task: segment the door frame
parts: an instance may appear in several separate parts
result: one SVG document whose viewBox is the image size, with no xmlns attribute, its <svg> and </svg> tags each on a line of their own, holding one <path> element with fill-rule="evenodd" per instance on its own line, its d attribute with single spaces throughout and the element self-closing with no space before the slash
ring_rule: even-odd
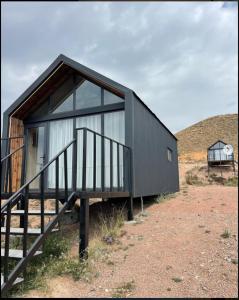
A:
<svg viewBox="0 0 239 300">
<path fill-rule="evenodd" d="M 47 133 L 48 127 L 48 122 L 38 122 L 40 123 L 36 123 L 24 124 L 24 128 L 25 146 L 24 156 L 23 177 L 24 183 L 26 183 L 27 173 L 27 169 L 28 145 L 29 129 L 32 128 L 44 127 L 44 158 L 43 165 L 45 165 L 48 160 L 48 131 Z M 47 176 L 45 176 L 44 179 L 44 184 L 46 187 L 47 180 Z M 37 191 L 40 189 L 31 189 L 31 191 Z"/>
</svg>

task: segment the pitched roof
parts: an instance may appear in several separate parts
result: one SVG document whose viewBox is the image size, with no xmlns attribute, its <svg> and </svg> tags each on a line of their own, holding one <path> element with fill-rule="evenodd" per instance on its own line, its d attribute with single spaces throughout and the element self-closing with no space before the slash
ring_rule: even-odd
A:
<svg viewBox="0 0 239 300">
<path fill-rule="evenodd" d="M 177 140 L 175 136 L 158 118 L 150 109 L 139 97 L 134 91 L 103 75 L 77 62 L 62 54 L 60 54 L 46 70 L 26 89 L 17 99 L 5 112 L 5 114 L 10 115 L 15 111 L 27 100 L 38 90 L 42 87 L 49 77 L 58 72 L 58 71 L 63 65 L 71 68 L 77 71 L 83 75 L 87 78 L 87 77 L 98 83 L 103 86 L 107 87 L 110 89 L 115 89 L 120 92 L 125 93 L 129 92 L 133 93 L 136 97 L 146 108 L 173 137 Z"/>
</svg>

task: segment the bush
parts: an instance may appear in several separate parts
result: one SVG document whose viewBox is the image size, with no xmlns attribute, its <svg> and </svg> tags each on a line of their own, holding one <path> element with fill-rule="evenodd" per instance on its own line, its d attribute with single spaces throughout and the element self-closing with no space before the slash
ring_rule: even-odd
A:
<svg viewBox="0 0 239 300">
<path fill-rule="evenodd" d="M 224 183 L 225 186 L 233 186 L 237 187 L 238 185 L 238 178 L 236 175 L 235 177 L 231 177 L 227 179 Z"/>
<path fill-rule="evenodd" d="M 202 183 L 200 179 L 199 181 L 199 177 L 195 174 L 194 174 L 190 171 L 186 173 L 186 183 L 190 185 L 201 185 Z"/>
</svg>

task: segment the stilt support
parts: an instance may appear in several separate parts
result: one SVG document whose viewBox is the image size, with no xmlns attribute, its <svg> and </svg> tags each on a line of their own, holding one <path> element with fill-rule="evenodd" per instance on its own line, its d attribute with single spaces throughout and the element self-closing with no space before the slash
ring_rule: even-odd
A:
<svg viewBox="0 0 239 300">
<path fill-rule="evenodd" d="M 129 197 L 127 203 L 128 201 L 128 221 L 134 220 L 133 219 L 133 197 Z"/>
<path fill-rule="evenodd" d="M 82 198 L 80 202 L 80 234 L 79 249 L 79 253 L 80 259 L 87 259 L 88 257 L 88 250 L 89 232 L 89 199 L 86 199 Z"/>
<path fill-rule="evenodd" d="M 143 197 L 141 195 L 141 213 L 143 213 L 144 208 L 143 201 Z"/>
</svg>

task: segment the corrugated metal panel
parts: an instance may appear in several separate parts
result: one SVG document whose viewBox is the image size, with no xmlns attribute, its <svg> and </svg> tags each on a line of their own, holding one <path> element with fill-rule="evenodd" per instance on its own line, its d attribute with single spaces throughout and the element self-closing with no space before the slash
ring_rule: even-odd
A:
<svg viewBox="0 0 239 300">
<path fill-rule="evenodd" d="M 165 192 L 175 192 L 179 190 L 178 162 L 177 151 L 177 142 L 173 136 L 163 127 L 142 104 L 136 97 L 133 97 L 133 111 L 134 109 L 133 118 L 133 145 L 134 167 L 133 169 L 134 173 L 134 197 L 143 196 L 156 195 Z M 172 151 L 172 155 L 173 159 L 172 162 L 168 161 L 167 150 L 169 147 Z"/>
</svg>

